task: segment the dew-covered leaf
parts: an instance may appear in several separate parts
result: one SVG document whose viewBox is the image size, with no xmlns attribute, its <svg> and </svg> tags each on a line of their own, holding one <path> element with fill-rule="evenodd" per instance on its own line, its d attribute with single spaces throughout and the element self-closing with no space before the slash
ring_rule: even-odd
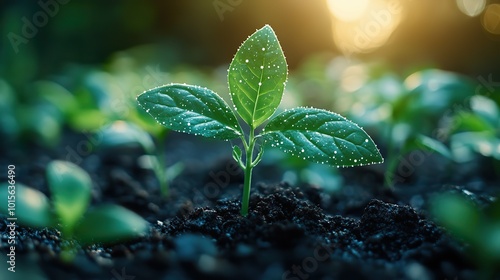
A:
<svg viewBox="0 0 500 280">
<path fill-rule="evenodd" d="M 285 111 L 270 120 L 261 135 L 264 139 L 266 145 L 277 147 L 286 153 L 293 155 L 312 162 L 346 167 L 379 163 L 383 162 L 382 156 L 374 143 L 364 130 L 354 123 L 335 113 L 320 109 L 300 107 Z"/>
<path fill-rule="evenodd" d="M 230 64 L 228 76 L 228 82 L 232 100 L 238 113 L 244 121 L 253 128 L 257 127 L 269 118 L 277 109 L 281 101 L 285 84 L 287 77 L 287 66 L 284 54 L 273 30 L 269 25 L 265 25 L 262 29 L 258 30 L 247 39 L 241 46 Z"/>
<path fill-rule="evenodd" d="M 206 88 L 191 85 L 177 84 L 172 84 L 154 88 L 149 90 L 140 95 L 137 99 L 142 108 L 146 110 L 157 122 L 172 130 L 180 132 L 215 138 L 225 140 L 233 139 L 239 137 L 242 133 L 236 117 L 227 104 L 214 92 Z"/>
</svg>

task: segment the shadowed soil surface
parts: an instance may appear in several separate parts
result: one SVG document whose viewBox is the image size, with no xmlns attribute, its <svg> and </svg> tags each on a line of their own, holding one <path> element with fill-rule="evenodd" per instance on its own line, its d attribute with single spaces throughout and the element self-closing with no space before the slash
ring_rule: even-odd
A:
<svg viewBox="0 0 500 280">
<path fill-rule="evenodd" d="M 139 166 L 141 152 L 135 149 L 123 151 L 97 151 L 82 158 L 78 164 L 89 172 L 94 182 L 92 205 L 109 202 L 122 205 L 144 217 L 150 224 L 150 230 L 145 236 L 125 243 L 104 245 L 100 244 L 82 247 L 75 241 L 62 241 L 59 230 L 17 227 L 16 273 L 1 274 L 9 279 L 206 279 L 477 279 L 479 275 L 463 244 L 452 239 L 430 219 L 426 211 L 427 202 L 432 195 L 443 191 L 461 193 L 468 187 L 442 184 L 399 187 L 394 190 L 383 189 L 379 173 L 370 168 L 354 168 L 344 174 L 347 182 L 338 192 L 327 192 L 320 186 L 309 185 L 293 186 L 281 181 L 280 168 L 266 165 L 256 168 L 248 217 L 240 217 L 240 200 L 243 178 L 228 155 L 230 146 L 226 143 L 198 142 L 172 134 L 167 143 L 168 165 L 181 160 L 185 165 L 182 173 L 172 181 L 169 198 L 162 198 L 158 190 L 158 184 L 152 172 Z M 44 175 L 46 164 L 53 159 L 67 159 L 66 147 L 83 140 L 74 135 L 67 138 L 60 149 L 50 152 L 34 147 L 23 150 L 5 150 L 2 166 L 15 163 L 18 181 L 48 193 Z M 0 243 L 2 265 L 6 272 L 5 257 L 8 250 L 6 217 L 1 215 L 0 232 L 2 236 Z M 69 262 L 61 262 L 61 247 L 71 245 L 75 248 L 75 258 Z M 466 190 L 467 194 L 478 201 L 489 201 L 485 190 L 472 192 Z M 356 181 L 347 180 L 369 174 L 371 186 L 365 186 Z"/>
</svg>

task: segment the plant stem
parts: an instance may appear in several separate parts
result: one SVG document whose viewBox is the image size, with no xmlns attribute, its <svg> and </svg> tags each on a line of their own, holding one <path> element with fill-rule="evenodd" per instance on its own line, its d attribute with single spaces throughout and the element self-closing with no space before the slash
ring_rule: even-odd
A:
<svg viewBox="0 0 500 280">
<path fill-rule="evenodd" d="M 254 166 L 253 161 L 253 152 L 255 143 L 254 134 L 254 129 L 251 129 L 248 141 L 249 145 L 245 145 L 246 151 L 246 162 L 244 170 L 245 171 L 244 178 L 244 186 L 242 198 L 242 204 L 240 214 L 245 217 L 248 215 L 249 202 L 251 186 L 252 172 Z"/>
</svg>

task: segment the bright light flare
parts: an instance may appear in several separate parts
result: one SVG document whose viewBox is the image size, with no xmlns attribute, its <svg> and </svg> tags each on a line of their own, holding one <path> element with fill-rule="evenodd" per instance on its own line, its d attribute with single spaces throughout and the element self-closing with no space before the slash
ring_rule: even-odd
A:
<svg viewBox="0 0 500 280">
<path fill-rule="evenodd" d="M 347 22 L 358 20 L 364 16 L 369 5 L 369 0 L 327 0 L 328 7 L 333 15 L 339 20 Z"/>
<path fill-rule="evenodd" d="M 353 53 L 361 53 L 371 51 L 385 44 L 388 40 L 394 31 L 399 25 L 403 16 L 403 6 L 399 1 L 391 0 L 326 0 L 329 8 L 332 14 L 332 26 L 334 42 L 341 51 L 347 56 Z"/>
</svg>

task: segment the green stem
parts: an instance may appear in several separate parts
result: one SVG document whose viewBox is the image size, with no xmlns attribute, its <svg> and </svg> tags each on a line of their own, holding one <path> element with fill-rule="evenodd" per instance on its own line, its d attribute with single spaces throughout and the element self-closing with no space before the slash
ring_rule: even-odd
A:
<svg viewBox="0 0 500 280">
<path fill-rule="evenodd" d="M 254 131 L 255 130 L 251 129 L 248 141 L 248 146 L 244 144 L 246 154 L 245 165 L 244 172 L 245 170 L 244 181 L 244 186 L 242 200 L 242 206 L 240 212 L 242 216 L 246 217 L 248 214 L 249 203 L 251 186 L 252 172 L 254 166 L 253 159 L 253 153 L 255 142 L 254 135 Z"/>
</svg>

